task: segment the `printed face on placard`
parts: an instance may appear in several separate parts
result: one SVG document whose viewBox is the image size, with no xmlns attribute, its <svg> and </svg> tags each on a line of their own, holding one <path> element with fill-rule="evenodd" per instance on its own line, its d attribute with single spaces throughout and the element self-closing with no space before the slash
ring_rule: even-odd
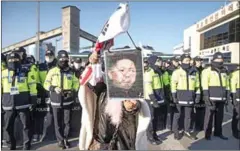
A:
<svg viewBox="0 0 240 151">
<path fill-rule="evenodd" d="M 110 98 L 142 98 L 143 92 L 143 70 L 142 55 L 140 51 L 134 50 L 127 50 L 122 51 L 118 51 L 110 53 L 109 52 L 105 52 L 105 69 L 107 81 L 107 88 L 108 94 Z"/>
<path fill-rule="evenodd" d="M 108 75 L 111 80 L 112 80 L 113 84 L 114 85 L 120 88 L 126 89 L 130 89 L 135 82 L 136 80 L 136 75 L 137 75 L 136 71 L 136 67 L 134 63 L 134 62 L 129 59 L 120 59 L 122 60 L 118 60 L 114 66 L 108 71 Z"/>
</svg>

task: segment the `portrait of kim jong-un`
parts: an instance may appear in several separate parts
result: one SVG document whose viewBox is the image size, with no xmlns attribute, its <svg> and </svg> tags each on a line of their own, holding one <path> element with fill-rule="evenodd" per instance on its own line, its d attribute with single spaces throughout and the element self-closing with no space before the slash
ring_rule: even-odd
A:
<svg viewBox="0 0 240 151">
<path fill-rule="evenodd" d="M 143 74 L 142 59 L 142 55 L 141 51 L 137 50 L 122 50 L 124 51 L 117 50 L 119 51 L 109 52 L 105 52 L 105 67 L 108 95 L 109 98 L 128 99 L 138 99 L 143 97 Z"/>
</svg>

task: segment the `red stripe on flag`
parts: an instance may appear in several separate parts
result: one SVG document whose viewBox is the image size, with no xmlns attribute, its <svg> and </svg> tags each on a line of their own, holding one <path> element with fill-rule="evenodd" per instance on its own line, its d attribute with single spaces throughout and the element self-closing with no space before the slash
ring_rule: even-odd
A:
<svg viewBox="0 0 240 151">
<path fill-rule="evenodd" d="M 84 85 L 91 75 L 92 73 L 92 69 L 93 68 L 89 67 L 86 69 L 88 70 L 86 74 L 85 73 L 84 77 L 80 77 L 80 85 Z"/>
<path fill-rule="evenodd" d="M 99 43 L 98 41 L 95 46 L 95 51 L 98 52 L 102 50 L 106 50 L 113 46 L 114 44 L 114 40 L 112 39 Z"/>
</svg>

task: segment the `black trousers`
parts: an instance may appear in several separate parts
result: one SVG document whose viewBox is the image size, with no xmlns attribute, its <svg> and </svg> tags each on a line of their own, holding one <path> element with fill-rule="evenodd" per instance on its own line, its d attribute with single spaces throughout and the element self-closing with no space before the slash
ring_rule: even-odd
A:
<svg viewBox="0 0 240 151">
<path fill-rule="evenodd" d="M 70 128 L 70 123 L 71 111 L 71 107 L 66 107 L 58 108 L 54 107 L 52 108 L 53 110 L 54 124 L 56 137 L 58 141 L 63 141 L 64 139 L 68 139 Z"/>
<path fill-rule="evenodd" d="M 204 123 L 205 111 L 205 107 L 203 106 L 198 107 L 194 108 L 196 109 L 195 119 L 194 121 L 195 125 L 194 123 L 194 129 L 198 131 L 202 131 L 204 128 Z"/>
<path fill-rule="evenodd" d="M 46 115 L 44 116 L 43 127 L 42 136 L 43 134 L 42 138 L 44 139 L 47 135 L 47 134 L 50 130 L 50 128 L 53 122 L 53 110 L 50 104 L 45 105 L 47 106 L 47 110 L 48 110 Z"/>
<path fill-rule="evenodd" d="M 157 135 L 156 131 L 157 133 L 156 124 L 157 122 L 155 117 L 156 113 L 156 108 L 154 108 L 149 102 L 151 101 L 147 101 L 148 103 L 151 115 L 151 120 L 148 127 L 147 131 L 147 135 L 148 139 L 153 140 L 155 139 L 153 138 L 157 136 Z"/>
<path fill-rule="evenodd" d="M 21 121 L 23 126 L 23 143 L 24 147 L 30 147 L 31 143 L 30 139 L 31 137 L 30 129 L 31 127 L 30 113 L 29 109 L 23 109 L 19 110 L 9 110 L 5 111 L 5 116 L 4 121 L 5 119 L 5 124 L 4 128 L 7 133 L 7 134 L 9 137 L 8 143 L 10 143 L 12 147 L 16 148 L 16 141 L 14 135 L 14 123 L 17 116 L 19 115 Z"/>
<path fill-rule="evenodd" d="M 238 103 L 235 107 L 234 105 L 232 120 L 232 133 L 236 135 L 240 136 L 240 103 Z"/>
<path fill-rule="evenodd" d="M 174 109 L 176 107 L 171 104 L 168 104 L 167 109 L 167 123 L 166 124 L 167 128 L 171 130 L 172 132 L 172 125 L 173 121 Z"/>
<path fill-rule="evenodd" d="M 214 121 L 214 134 L 217 135 L 222 135 L 222 125 L 224 114 L 224 107 L 225 103 L 223 102 L 215 102 L 216 110 L 211 110 L 210 106 L 206 106 L 205 115 L 204 125 L 205 135 L 206 137 L 210 137 L 212 133 L 213 119 Z"/>
<path fill-rule="evenodd" d="M 180 119 L 181 115 L 185 114 L 184 115 L 184 131 L 189 132 L 190 132 L 191 120 L 193 108 L 193 106 L 185 106 L 177 105 L 175 109 L 174 115 L 173 118 L 173 125 L 172 130 L 173 128 L 174 133 L 178 133 L 179 131 L 180 123 L 181 125 Z"/>
</svg>

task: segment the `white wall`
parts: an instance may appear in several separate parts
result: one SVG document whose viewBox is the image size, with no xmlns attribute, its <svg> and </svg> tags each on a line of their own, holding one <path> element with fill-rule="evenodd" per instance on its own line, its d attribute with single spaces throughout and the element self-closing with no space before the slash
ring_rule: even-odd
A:
<svg viewBox="0 0 240 151">
<path fill-rule="evenodd" d="M 196 30 L 196 24 L 193 25 L 188 28 L 184 30 L 184 39 L 183 37 L 184 41 L 184 50 L 186 50 L 190 49 L 191 51 L 191 57 L 194 57 L 198 55 L 199 54 L 200 42 L 200 38 L 199 34 Z M 191 37 L 191 40 L 189 40 L 189 37 Z"/>
</svg>

